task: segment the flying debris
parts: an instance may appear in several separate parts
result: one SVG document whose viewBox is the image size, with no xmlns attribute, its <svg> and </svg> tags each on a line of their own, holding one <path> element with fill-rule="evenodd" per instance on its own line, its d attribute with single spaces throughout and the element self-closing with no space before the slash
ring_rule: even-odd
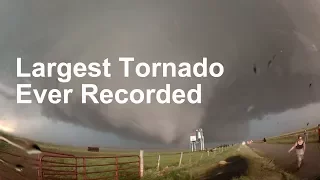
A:
<svg viewBox="0 0 320 180">
<path fill-rule="evenodd" d="M 311 39 L 311 38 L 306 35 L 301 33 L 302 32 L 294 31 L 294 33 L 298 38 L 300 41 L 305 47 L 308 51 L 314 52 L 318 52 L 318 49 L 314 43 Z"/>
<path fill-rule="evenodd" d="M 319 51 L 315 44 L 314 43 L 311 47 L 311 50 L 317 52 Z"/>
<path fill-rule="evenodd" d="M 310 83 L 309 86 L 310 89 L 312 87 L 312 83 Z"/>
<path fill-rule="evenodd" d="M 253 66 L 253 70 L 256 75 L 257 73 L 257 69 L 255 63 Z"/>
<path fill-rule="evenodd" d="M 272 58 L 273 59 L 269 61 L 268 63 L 268 67 L 269 69 L 272 65 L 272 63 L 275 59 L 277 55 L 275 53 Z M 282 51 L 281 50 L 281 52 L 282 52 Z"/>
<path fill-rule="evenodd" d="M 307 124 L 308 127 L 309 123 L 309 121 Z"/>
<path fill-rule="evenodd" d="M 271 59 L 268 63 L 268 67 L 269 69 L 272 65 L 272 61 Z"/>
<path fill-rule="evenodd" d="M 252 105 L 247 108 L 247 112 L 249 112 L 253 110 L 254 108 L 254 106 Z"/>
</svg>

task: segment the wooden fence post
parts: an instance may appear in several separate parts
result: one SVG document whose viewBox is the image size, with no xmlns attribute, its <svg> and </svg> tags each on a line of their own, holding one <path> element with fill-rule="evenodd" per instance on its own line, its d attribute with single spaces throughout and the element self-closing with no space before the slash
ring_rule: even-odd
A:
<svg viewBox="0 0 320 180">
<path fill-rule="evenodd" d="M 160 166 L 160 155 L 159 153 L 158 160 L 157 169 L 159 172 L 160 168 L 159 170 Z"/>
<path fill-rule="evenodd" d="M 181 165 L 183 156 L 183 152 L 181 152 L 179 164 L 179 168 Z"/>
<path fill-rule="evenodd" d="M 144 155 L 144 151 L 142 150 L 140 150 L 140 177 L 143 177 L 144 173 L 144 158 L 143 160 Z"/>
</svg>

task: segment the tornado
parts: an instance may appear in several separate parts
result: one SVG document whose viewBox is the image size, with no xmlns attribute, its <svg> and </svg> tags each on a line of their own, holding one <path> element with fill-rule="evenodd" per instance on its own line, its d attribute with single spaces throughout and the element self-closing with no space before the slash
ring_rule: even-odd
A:
<svg viewBox="0 0 320 180">
<path fill-rule="evenodd" d="M 239 1 L 230 1 L 206 0 L 202 1 L 182 0 L 147 1 L 143 0 L 127 1 L 106 1 L 94 3 L 89 1 L 35 0 L 24 2 L 16 0 L 0 1 L 0 66 L 0 100 L 2 117 L 12 120 L 26 119 L 32 123 L 36 119 L 63 122 L 105 133 L 111 133 L 121 138 L 148 143 L 173 144 L 188 143 L 189 133 L 198 128 L 202 128 L 207 142 L 215 142 L 238 141 L 248 137 L 250 130 L 250 121 L 263 119 L 270 114 L 276 114 L 291 109 L 301 108 L 319 102 L 320 78 L 319 48 L 320 44 L 320 18 L 319 1 L 301 1 L 297 0 Z M 95 84 L 101 89 L 106 88 L 115 91 L 119 89 L 131 90 L 136 89 L 159 89 L 170 83 L 172 89 L 190 90 L 198 84 L 202 85 L 201 104 L 164 104 L 154 103 L 98 104 L 88 101 L 85 105 L 81 101 L 81 84 Z M 140 62 L 153 63 L 185 63 L 195 64 L 206 57 L 209 63 L 220 62 L 224 67 L 224 73 L 220 78 L 207 77 L 203 78 L 191 77 L 186 78 L 172 77 L 147 77 L 143 78 L 135 76 L 123 77 L 123 64 L 118 62 L 118 57 L 135 57 L 134 65 Z M 113 77 L 107 78 L 102 76 L 95 78 L 87 77 L 77 78 L 73 77 L 69 83 L 60 83 L 57 79 L 58 75 L 56 71 L 51 78 L 16 78 L 16 57 L 21 57 L 25 70 L 31 72 L 32 64 L 38 62 L 46 63 L 57 62 L 75 63 L 80 62 L 87 64 L 94 62 L 102 63 L 107 57 L 111 63 L 110 72 Z M 53 104 L 46 100 L 41 104 L 22 105 L 16 103 L 16 87 L 17 83 L 31 83 L 33 88 L 40 90 L 47 89 L 74 89 L 67 104 Z M 134 72 L 133 67 L 129 71 Z"/>
</svg>

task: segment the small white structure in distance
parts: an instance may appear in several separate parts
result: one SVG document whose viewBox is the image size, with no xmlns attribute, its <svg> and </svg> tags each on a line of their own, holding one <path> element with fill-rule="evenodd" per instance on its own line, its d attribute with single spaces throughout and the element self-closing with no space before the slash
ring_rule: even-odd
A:
<svg viewBox="0 0 320 180">
<path fill-rule="evenodd" d="M 196 139 L 196 134 L 194 134 L 190 136 L 190 147 L 192 152 L 196 151 L 196 143 L 197 137 Z"/>
<path fill-rule="evenodd" d="M 200 150 L 205 150 L 204 145 L 204 138 L 203 131 L 200 127 L 197 131 L 196 129 L 197 135 L 197 140 L 200 144 Z"/>
<path fill-rule="evenodd" d="M 246 142 L 244 141 L 243 140 L 242 145 L 246 145 Z"/>
<path fill-rule="evenodd" d="M 195 133 L 193 133 L 190 137 L 190 147 L 192 152 L 196 151 L 197 147 L 197 144 L 200 144 L 200 150 L 205 150 L 204 145 L 204 138 L 203 131 L 200 127 L 199 129 L 197 129 Z"/>
</svg>

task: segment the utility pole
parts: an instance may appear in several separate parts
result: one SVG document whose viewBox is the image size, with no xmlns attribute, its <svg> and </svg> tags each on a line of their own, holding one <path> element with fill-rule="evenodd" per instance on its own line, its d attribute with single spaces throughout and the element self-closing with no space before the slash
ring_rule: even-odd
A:
<svg viewBox="0 0 320 180">
<path fill-rule="evenodd" d="M 309 121 L 306 125 L 305 132 L 304 130 L 305 141 L 307 144 L 308 140 L 308 135 L 307 128 L 308 130 Z"/>
</svg>

